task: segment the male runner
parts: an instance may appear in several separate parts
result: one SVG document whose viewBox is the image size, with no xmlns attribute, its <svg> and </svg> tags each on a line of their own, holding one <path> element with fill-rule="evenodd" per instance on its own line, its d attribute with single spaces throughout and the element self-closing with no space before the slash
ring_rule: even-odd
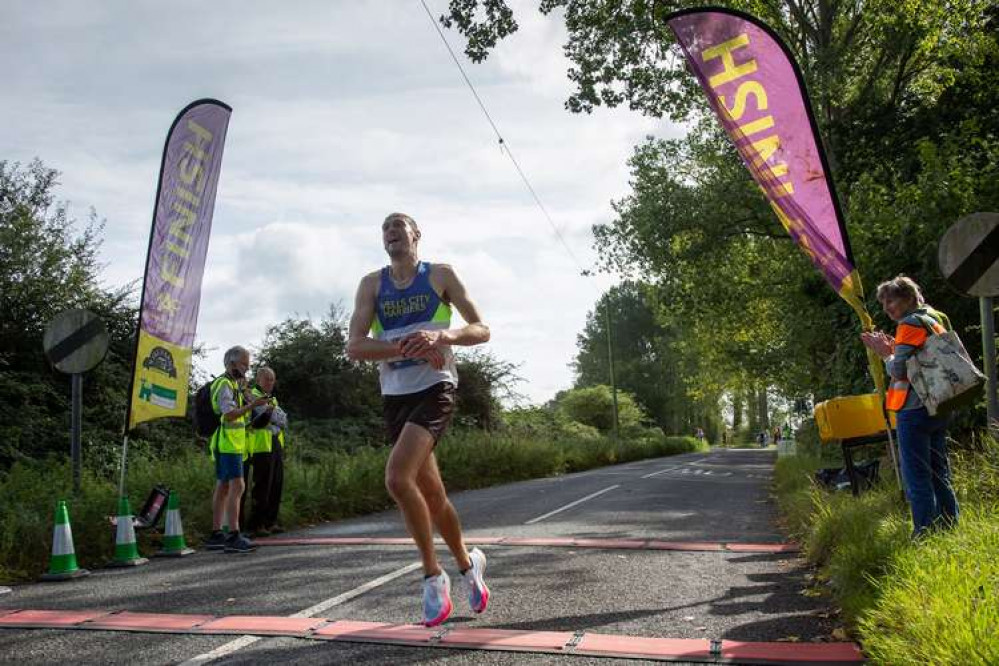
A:
<svg viewBox="0 0 999 666">
<path fill-rule="evenodd" d="M 454 406 L 457 377 L 452 345 L 472 346 L 489 341 L 490 332 L 454 270 L 448 265 L 419 261 L 417 248 L 421 233 L 411 216 L 393 212 L 382 223 L 382 240 L 391 264 L 364 277 L 360 282 L 349 327 L 348 356 L 354 360 L 378 360 L 385 419 L 393 447 L 386 465 L 385 481 L 387 489 L 400 508 L 408 530 L 420 552 L 424 573 L 423 596 L 423 621 L 428 628 L 443 623 L 451 613 L 450 580 L 438 563 L 433 542 L 434 525 L 456 559 L 468 592 L 469 604 L 474 613 L 485 611 L 490 595 L 483 578 L 487 557 L 477 548 L 468 553 L 463 540 L 459 518 L 445 491 L 433 450 L 450 421 Z M 458 328 L 450 328 L 451 304 L 455 307 L 468 324 Z"/>
</svg>

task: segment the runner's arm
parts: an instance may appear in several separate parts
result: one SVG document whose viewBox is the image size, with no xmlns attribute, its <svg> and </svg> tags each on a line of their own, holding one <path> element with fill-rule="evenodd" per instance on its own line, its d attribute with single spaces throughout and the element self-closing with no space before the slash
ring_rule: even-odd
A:
<svg viewBox="0 0 999 666">
<path fill-rule="evenodd" d="M 468 294 L 466 287 L 451 267 L 447 265 L 441 265 L 442 275 L 445 280 L 445 289 L 444 294 L 455 307 L 466 323 L 465 327 L 443 331 L 444 344 L 470 346 L 481 344 L 489 341 L 491 334 L 488 325 L 484 323 L 478 308 Z"/>
<path fill-rule="evenodd" d="M 401 343 L 402 353 L 408 357 L 419 357 L 426 354 L 428 350 L 447 345 L 472 346 L 487 342 L 490 338 L 490 329 L 483 321 L 476 305 L 470 298 L 464 285 L 450 266 L 445 264 L 436 264 L 433 269 L 439 273 L 442 284 L 443 297 L 455 307 L 467 323 L 463 327 L 444 330 L 428 330 L 415 332 L 405 337 Z"/>
<path fill-rule="evenodd" d="M 399 346 L 395 343 L 372 338 L 369 334 L 375 315 L 377 281 L 378 273 L 373 273 L 363 278 L 358 288 L 355 300 L 355 307 L 349 324 L 346 354 L 352 360 L 360 360 L 377 361 L 396 357 L 400 355 Z"/>
</svg>

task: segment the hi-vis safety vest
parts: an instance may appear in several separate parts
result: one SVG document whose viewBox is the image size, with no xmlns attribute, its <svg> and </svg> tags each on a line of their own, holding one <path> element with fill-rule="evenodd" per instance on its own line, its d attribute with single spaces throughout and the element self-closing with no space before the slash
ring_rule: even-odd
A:
<svg viewBox="0 0 999 666">
<path fill-rule="evenodd" d="M 946 315 L 928 308 L 924 311 L 920 311 L 906 316 L 899 324 L 896 331 L 895 340 L 896 345 L 904 344 L 917 348 L 922 347 L 929 335 L 926 326 L 931 325 L 933 334 L 939 335 L 947 331 L 940 321 L 946 321 Z M 892 379 L 886 395 L 886 409 L 899 412 L 905 404 L 910 384 L 907 379 Z M 910 319 L 915 321 L 918 323 L 910 323 Z M 925 322 L 925 326 L 917 322 Z"/>
<path fill-rule="evenodd" d="M 238 409 L 244 406 L 243 395 L 235 381 L 224 375 L 214 379 L 211 390 L 212 409 L 219 415 L 220 426 L 215 432 L 211 440 L 210 447 L 213 452 L 246 455 L 246 428 L 249 420 L 248 414 L 244 414 L 230 421 L 223 417 L 219 400 L 222 387 L 227 385 L 233 394 Z"/>
<path fill-rule="evenodd" d="M 247 448 L 247 454 L 251 456 L 256 453 L 270 453 L 272 450 L 272 433 L 268 428 L 258 429 L 248 427 L 246 436 Z M 257 386 L 252 389 L 253 395 L 258 398 L 265 395 Z M 282 449 L 284 446 L 284 434 L 283 430 L 278 433 L 277 437 Z M 268 402 L 276 408 L 278 404 L 277 399 L 272 397 Z"/>
</svg>

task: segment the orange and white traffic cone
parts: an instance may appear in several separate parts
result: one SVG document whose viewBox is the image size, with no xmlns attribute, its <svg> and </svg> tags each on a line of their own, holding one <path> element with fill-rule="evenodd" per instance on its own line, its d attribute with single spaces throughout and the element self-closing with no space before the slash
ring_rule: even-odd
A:
<svg viewBox="0 0 999 666">
<path fill-rule="evenodd" d="M 107 566 L 112 567 L 129 567 L 143 565 L 148 563 L 148 558 L 139 557 L 133 523 L 133 517 L 127 497 L 120 497 L 118 515 L 116 521 L 116 539 L 114 559 Z"/>
<path fill-rule="evenodd" d="M 41 581 L 60 581 L 78 578 L 89 575 L 89 571 L 78 567 L 66 502 L 59 501 L 56 508 L 54 523 L 53 542 L 49 571 L 41 577 Z"/>
<path fill-rule="evenodd" d="M 188 548 L 185 542 L 182 523 L 179 508 L 179 501 L 175 492 L 170 490 L 167 509 L 165 533 L 162 547 L 154 556 L 159 557 L 181 557 L 195 553 L 194 549 Z"/>
</svg>

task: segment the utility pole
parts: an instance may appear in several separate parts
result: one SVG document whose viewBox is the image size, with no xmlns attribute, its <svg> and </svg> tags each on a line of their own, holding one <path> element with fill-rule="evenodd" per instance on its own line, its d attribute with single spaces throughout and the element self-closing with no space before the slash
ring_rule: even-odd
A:
<svg viewBox="0 0 999 666">
<path fill-rule="evenodd" d="M 610 309 L 610 292 L 608 292 L 605 308 L 605 315 L 607 334 L 608 356 L 610 380 L 612 389 L 613 407 L 613 430 L 615 442 L 619 442 L 619 426 L 618 403 L 616 382 L 614 366 L 614 358 L 612 344 L 612 335 Z"/>
</svg>

